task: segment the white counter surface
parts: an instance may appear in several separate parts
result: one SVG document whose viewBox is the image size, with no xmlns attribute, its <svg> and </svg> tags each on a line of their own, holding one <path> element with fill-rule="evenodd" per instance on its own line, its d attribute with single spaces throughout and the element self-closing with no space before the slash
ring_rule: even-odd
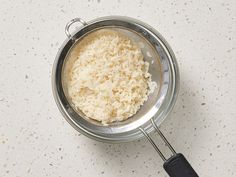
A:
<svg viewBox="0 0 236 177">
<path fill-rule="evenodd" d="M 116 1 L 102 0 L 95 1 L 71 0 L 63 0 L 39 1 L 27 0 L 23 1 L 1 0 L 0 13 L 0 118 L 0 177 L 7 177 L 98 177 L 142 177 L 167 176 L 162 167 L 162 162 L 159 156 L 145 139 L 131 143 L 111 145 L 94 141 L 80 134 L 71 127 L 64 119 L 57 108 L 52 96 L 51 85 L 51 75 L 52 65 L 58 49 L 66 37 L 64 33 L 65 24 L 74 17 L 81 17 L 85 20 L 91 20 L 95 18 L 110 15 L 123 15 L 133 17 L 143 21 L 157 29 L 168 41 L 176 55 L 180 67 L 181 81 L 180 93 L 175 107 L 172 113 L 161 126 L 163 132 L 178 152 L 183 152 L 201 177 L 236 177 L 236 0 L 197 0 L 174 1 L 169 0 L 131 1 L 120 0 Z"/>
</svg>

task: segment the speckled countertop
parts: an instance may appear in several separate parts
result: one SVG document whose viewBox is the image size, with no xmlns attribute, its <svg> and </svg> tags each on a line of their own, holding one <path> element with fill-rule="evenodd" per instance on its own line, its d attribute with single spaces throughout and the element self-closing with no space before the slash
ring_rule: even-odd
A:
<svg viewBox="0 0 236 177">
<path fill-rule="evenodd" d="M 51 85 L 51 72 L 54 59 L 59 47 L 66 37 L 64 33 L 64 25 L 74 17 L 81 17 L 86 20 L 108 15 L 125 15 L 139 19 L 149 24 L 158 30 L 170 44 L 176 55 L 180 67 L 181 81 L 180 93 L 175 108 L 167 120 L 162 124 L 161 129 L 177 151 L 184 153 L 199 174 L 204 177 L 236 177 L 236 0 L 203 0 L 195 1 L 191 0 L 177 1 L 166 0 L 130 1 L 119 0 L 115 1 L 104 0 L 94 1 L 63 0 L 39 1 L 28 0 L 24 1 L 2 0 L 0 8 L 0 34 L 1 38 L 0 45 L 0 177 L 7 177 L 76 177 L 80 176 L 117 177 L 136 177 L 167 176 L 162 167 L 161 159 L 145 139 L 131 143 L 110 145 L 91 140 L 75 131 L 64 119 L 58 110 L 52 96 Z"/>
</svg>

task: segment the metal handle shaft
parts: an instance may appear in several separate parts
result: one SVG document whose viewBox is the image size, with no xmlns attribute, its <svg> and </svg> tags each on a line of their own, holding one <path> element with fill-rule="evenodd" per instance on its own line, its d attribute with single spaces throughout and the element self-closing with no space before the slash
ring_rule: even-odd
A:
<svg viewBox="0 0 236 177">
<path fill-rule="evenodd" d="M 146 132 L 143 128 L 140 127 L 139 129 L 144 135 L 152 145 L 154 148 L 158 153 L 164 162 L 165 160 L 166 162 L 166 158 L 156 144 L 153 140 Z M 169 148 L 173 155 L 177 154 L 176 153 L 176 151 L 174 149 L 162 133 L 152 118 L 151 121 L 156 131 L 164 142 L 165 142 L 166 146 Z"/>
<path fill-rule="evenodd" d="M 141 128 L 139 128 L 141 132 L 145 135 L 148 140 L 152 145 L 154 148 L 158 153 L 164 162 L 165 160 L 166 162 L 166 159 L 162 152 L 160 150 L 150 136 Z"/>
<path fill-rule="evenodd" d="M 165 143 L 171 151 L 173 154 L 173 155 L 177 153 L 176 152 L 174 149 L 165 137 L 160 130 L 152 118 L 151 121 L 156 131 Z"/>
</svg>

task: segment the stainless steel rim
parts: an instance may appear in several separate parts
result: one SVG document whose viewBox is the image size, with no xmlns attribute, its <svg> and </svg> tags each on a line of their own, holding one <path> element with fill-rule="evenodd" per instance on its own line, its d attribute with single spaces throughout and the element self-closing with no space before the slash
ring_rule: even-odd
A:
<svg viewBox="0 0 236 177">
<path fill-rule="evenodd" d="M 179 73 L 177 63 L 174 54 L 169 46 L 162 36 L 153 28 L 139 21 L 126 17 L 112 16 L 96 19 L 87 23 L 79 18 L 74 19 L 68 23 L 65 30 L 68 37 L 63 44 L 61 48 L 56 57 L 53 68 L 52 80 L 53 92 L 56 103 L 62 113 L 66 119 L 75 129 L 89 137 L 97 140 L 111 142 L 123 142 L 130 141 L 144 137 L 143 133 L 139 129 L 140 127 L 148 133 L 152 132 L 155 129 L 150 121 L 152 117 L 154 121 L 159 126 L 169 113 L 173 107 L 176 100 L 179 88 Z M 77 121 L 76 114 L 67 101 L 65 97 L 62 89 L 60 85 L 61 79 L 61 70 L 63 63 L 64 58 L 76 39 L 82 36 L 88 32 L 97 28 L 102 27 L 105 25 L 117 24 L 118 22 L 121 24 L 126 25 L 127 28 L 137 28 L 145 37 L 149 36 L 149 41 L 150 39 L 154 43 L 157 50 L 162 51 L 161 55 L 163 62 L 167 62 L 167 68 L 164 68 L 164 77 L 166 77 L 168 81 L 166 90 L 166 94 L 162 101 L 158 103 L 156 109 L 158 109 L 156 113 L 150 116 L 148 120 L 143 120 L 138 123 L 134 125 L 129 129 L 126 127 L 122 127 L 119 131 L 115 132 L 116 129 L 107 128 L 106 132 L 99 132 L 99 130 L 94 130 L 88 127 L 91 125 L 86 124 L 85 119 L 83 123 Z M 81 26 L 78 30 L 71 35 L 69 32 L 69 27 L 76 21 L 82 22 L 81 23 L 86 26 Z"/>
</svg>

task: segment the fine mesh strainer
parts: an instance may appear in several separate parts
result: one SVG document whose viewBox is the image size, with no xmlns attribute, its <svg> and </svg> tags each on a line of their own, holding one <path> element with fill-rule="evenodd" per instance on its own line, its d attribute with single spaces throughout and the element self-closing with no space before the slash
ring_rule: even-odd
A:
<svg viewBox="0 0 236 177">
<path fill-rule="evenodd" d="M 166 139 L 159 129 L 158 127 L 171 110 L 177 97 L 179 86 L 179 75 L 178 68 L 174 54 L 162 36 L 153 28 L 141 22 L 131 18 L 116 16 L 110 16 L 96 19 L 90 22 L 86 22 L 80 18 L 76 18 L 70 21 L 66 26 L 65 30 L 67 37 L 57 55 L 53 68 L 52 81 L 54 97 L 61 112 L 69 123 L 77 130 L 87 136 L 94 139 L 105 142 L 125 142 L 135 140 L 144 137 L 146 137 L 164 161 L 164 168 L 171 177 L 194 177 L 198 176 L 182 154 L 176 152 Z M 119 122 L 114 122 L 106 126 L 103 125 L 99 122 L 88 118 L 80 111 L 75 109 L 67 93 L 67 74 L 71 63 L 69 55 L 80 41 L 86 36 L 100 29 L 109 29 L 117 31 L 126 36 L 136 44 L 138 45 L 142 52 L 145 61 L 149 62 L 149 72 L 152 76 L 152 81 L 154 81 L 158 84 L 153 93 L 149 95 L 148 99 L 136 114 L 125 121 Z M 173 154 L 168 160 L 167 160 L 148 134 L 155 130 L 160 135 Z M 82 24 L 72 35 L 69 31 L 70 26 L 76 22 L 80 22 Z"/>
</svg>

